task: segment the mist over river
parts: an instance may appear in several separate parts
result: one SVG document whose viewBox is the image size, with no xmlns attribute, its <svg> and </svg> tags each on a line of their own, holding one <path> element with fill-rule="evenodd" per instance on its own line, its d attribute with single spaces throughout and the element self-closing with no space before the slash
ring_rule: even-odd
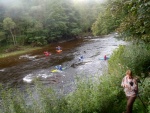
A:
<svg viewBox="0 0 150 113">
<path fill-rule="evenodd" d="M 127 44 L 123 41 L 115 38 L 116 33 L 112 34 L 100 37 L 96 37 L 90 36 L 65 42 L 62 42 L 51 44 L 39 50 L 37 50 L 21 55 L 14 56 L 1 59 L 0 60 L 0 83 L 11 86 L 12 87 L 16 86 L 20 88 L 24 88 L 27 84 L 32 85 L 33 85 L 33 80 L 36 79 L 42 82 L 43 84 L 56 86 L 59 88 L 64 87 L 67 92 L 72 90 L 72 85 L 77 75 L 78 77 L 83 76 L 90 77 L 101 76 L 103 71 L 108 69 L 107 68 L 107 61 L 110 59 L 106 60 L 99 60 L 101 59 L 106 55 L 108 56 L 106 57 L 111 57 L 112 52 L 120 45 L 124 45 Z M 63 71 L 52 72 L 50 71 L 57 69 L 54 67 L 58 65 L 62 65 L 63 69 Z M 62 52 L 57 54 L 56 50 L 56 46 L 61 46 L 62 50 Z M 52 54 L 50 56 L 46 56 L 44 55 L 44 51 L 48 51 Z M 83 61 L 79 61 L 79 56 L 83 56 Z"/>
</svg>

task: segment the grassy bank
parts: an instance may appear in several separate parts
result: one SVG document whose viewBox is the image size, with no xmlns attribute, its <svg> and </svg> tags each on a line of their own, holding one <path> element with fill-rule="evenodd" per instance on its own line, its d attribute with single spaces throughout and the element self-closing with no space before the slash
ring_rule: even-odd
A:
<svg viewBox="0 0 150 113">
<path fill-rule="evenodd" d="M 22 54 L 36 50 L 40 49 L 40 47 L 36 47 L 26 46 L 16 46 L 18 47 L 14 46 L 9 46 L 1 48 L 0 53 L 0 58 L 2 58 L 16 55 Z"/>
<path fill-rule="evenodd" d="M 144 82 L 139 84 L 139 88 L 140 92 L 139 94 L 142 100 L 146 106 L 146 109 L 143 105 L 140 99 L 138 97 L 136 100 L 133 107 L 133 113 L 146 113 L 144 112 L 150 113 L 150 85 L 150 79 L 147 72 L 148 72 L 150 64 L 150 45 L 133 45 L 129 46 L 120 46 L 119 49 L 114 52 L 110 59 L 108 68 L 109 72 L 98 78 L 97 78 L 96 82 L 89 78 L 78 79 L 76 85 L 76 90 L 66 96 L 63 95 L 63 90 L 59 94 L 54 92 L 51 88 L 43 86 L 38 82 L 34 88 L 28 88 L 25 92 L 21 92 L 16 89 L 1 89 L 1 112 L 4 113 L 61 113 L 121 113 L 125 111 L 126 103 L 126 98 L 123 91 L 122 87 L 120 85 L 122 79 L 125 75 L 126 70 L 129 69 L 133 70 L 133 74 L 139 77 L 141 81 L 144 80 Z M 27 97 L 26 93 L 29 95 Z M 27 103 L 27 99 L 29 103 Z M 36 98 L 35 96 L 36 93 Z"/>
</svg>

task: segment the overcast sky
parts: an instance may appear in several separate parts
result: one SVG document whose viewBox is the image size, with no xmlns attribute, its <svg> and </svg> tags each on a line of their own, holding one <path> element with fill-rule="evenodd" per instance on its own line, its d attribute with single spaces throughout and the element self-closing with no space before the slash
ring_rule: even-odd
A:
<svg viewBox="0 0 150 113">
<path fill-rule="evenodd" d="M 13 3 L 17 4 L 20 4 L 21 3 L 20 0 L 0 0 L 0 3 L 8 5 L 15 4 Z M 87 1 L 89 0 L 72 0 L 75 1 L 82 2 Z M 106 0 L 94 0 L 97 1 L 99 1 L 102 2 Z"/>
<path fill-rule="evenodd" d="M 22 4 L 21 3 L 20 0 L 0 0 L 0 4 L 2 4 L 6 6 L 14 5 L 18 6 Z"/>
<path fill-rule="evenodd" d="M 1 4 L 7 7 L 11 6 L 15 6 L 22 7 L 23 4 L 22 4 L 20 0 L 0 0 L 0 6 Z M 71 0 L 76 3 L 81 3 L 89 1 L 93 1 L 91 0 Z M 93 0 L 99 2 L 104 2 L 106 0 Z"/>
</svg>

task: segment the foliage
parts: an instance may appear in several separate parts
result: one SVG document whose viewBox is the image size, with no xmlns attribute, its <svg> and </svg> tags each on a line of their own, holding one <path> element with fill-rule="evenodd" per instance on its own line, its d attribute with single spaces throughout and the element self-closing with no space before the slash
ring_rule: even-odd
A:
<svg viewBox="0 0 150 113">
<path fill-rule="evenodd" d="M 119 32 L 120 31 L 124 34 L 129 37 L 129 36 L 133 36 L 132 37 L 137 39 L 141 39 L 147 42 L 149 42 L 149 27 L 150 23 L 148 21 L 150 11 L 149 8 L 149 1 L 143 1 L 141 0 L 137 1 L 133 1 L 129 0 L 131 1 L 126 2 L 124 8 L 124 10 L 128 11 L 127 16 L 126 14 L 125 18 L 121 24 L 119 28 Z"/>
<path fill-rule="evenodd" d="M 16 25 L 12 20 L 12 19 L 8 17 L 3 20 L 3 24 L 4 30 L 7 30 L 14 29 Z"/>
<path fill-rule="evenodd" d="M 85 32 L 90 32 L 90 29 L 93 22 L 94 22 L 99 10 L 98 5 L 101 3 L 95 1 L 91 2 L 86 1 L 82 4 L 78 3 L 73 3 L 76 1 L 72 0 L 61 0 L 58 2 L 54 0 L 47 0 L 41 1 L 31 0 L 33 1 L 27 0 L 19 0 L 21 1 L 16 0 L 18 1 L 11 3 L 13 4 L 9 6 L 1 1 L 0 2 L 1 7 L 0 8 L 0 22 L 1 24 L 4 20 L 4 27 L 2 28 L 0 23 L 0 31 L 0 32 L 4 32 L 5 35 L 3 35 L 5 39 L 7 39 L 8 42 L 12 42 L 12 39 L 8 37 L 11 37 L 13 38 L 14 45 L 18 44 L 16 45 L 32 44 L 27 42 L 31 42 L 31 38 L 36 37 L 46 37 L 46 42 L 51 43 L 49 42 L 67 39 L 76 37 L 82 33 Z M 26 38 L 27 39 L 21 42 L 22 37 Z M 40 46 L 44 44 L 36 44 Z M 4 44 L 8 44 L 10 43 L 6 43 Z M 43 40 L 38 40 L 41 41 Z M 44 42 L 39 42 L 42 43 Z"/>
<path fill-rule="evenodd" d="M 140 99 L 138 98 L 135 103 L 133 108 L 134 112 L 138 112 L 145 113 L 145 109 L 146 111 L 148 107 L 150 101 L 149 100 L 149 85 L 150 85 L 148 81 L 149 81 L 149 73 L 148 75 L 149 69 L 148 69 L 150 65 L 149 59 L 150 60 L 149 53 L 150 49 L 148 44 L 144 45 L 143 44 L 141 45 L 128 45 L 127 47 L 121 46 L 120 45 L 119 50 L 115 51 L 111 57 L 111 59 L 109 61 L 109 72 L 111 73 L 115 73 L 116 76 L 119 70 L 121 76 L 119 77 L 123 76 L 121 77 L 125 76 L 125 73 L 127 69 L 131 69 L 132 70 L 134 75 L 140 80 L 138 84 L 139 84 L 139 94 L 143 102 L 145 103 L 146 107 L 146 109 L 143 105 Z M 121 81 L 121 80 L 122 79 L 118 80 Z M 141 84 L 140 82 L 141 80 Z"/>
<path fill-rule="evenodd" d="M 16 25 L 15 22 L 10 18 L 8 17 L 4 19 L 3 22 L 3 26 L 4 30 L 6 30 L 10 31 L 13 41 L 14 45 L 16 45 L 17 44 L 15 36 L 13 32 L 13 28 L 14 29 Z"/>
<path fill-rule="evenodd" d="M 100 35 L 109 34 L 111 32 L 115 31 L 116 28 L 120 25 L 121 21 L 122 17 L 123 19 L 124 12 L 122 10 L 123 3 L 118 1 L 109 1 L 101 5 L 102 9 L 98 16 L 96 21 L 93 23 L 92 27 L 92 31 L 94 35 Z M 118 11 L 120 11 L 119 15 L 118 13 L 117 15 Z"/>
<path fill-rule="evenodd" d="M 62 98 L 58 98 L 59 96 L 59 94 L 57 94 L 53 91 L 51 87 L 48 87 L 44 86 L 38 82 L 34 87 L 30 88 L 27 85 L 27 90 L 23 91 L 20 90 L 15 88 L 5 88 L 1 87 L 1 93 L 0 91 L 1 96 L 1 100 L 2 104 L 1 105 L 0 112 L 6 113 L 10 112 L 9 113 L 44 113 L 52 113 L 65 112 L 63 107 L 65 107 L 65 101 L 62 96 Z"/>
<path fill-rule="evenodd" d="M 40 37 L 32 37 L 28 39 L 28 43 L 31 43 L 33 47 L 34 46 L 42 46 L 47 44 L 47 41 L 45 36 L 40 36 L 42 37 L 38 36 Z"/>
<path fill-rule="evenodd" d="M 1 112 L 8 113 L 8 112 L 11 113 L 16 113 L 14 112 L 18 113 L 20 112 L 24 113 L 26 112 L 25 108 L 26 109 L 25 101 L 23 95 L 19 92 L 17 91 L 19 90 L 13 89 L 2 89 L 4 87 L 1 87 L 1 93 L 0 92 L 2 100 L 0 101 L 2 101 L 1 108 Z"/>
<path fill-rule="evenodd" d="M 150 2 L 147 0 L 109 0 L 111 1 L 106 1 L 108 2 L 104 4 L 103 12 L 99 14 L 95 23 L 93 24 L 92 29 L 94 35 L 97 35 L 106 34 L 116 30 L 118 32 L 122 35 L 122 37 L 129 39 L 138 40 L 142 40 L 146 42 L 149 42 L 150 40 L 150 24 L 149 20 L 150 16 L 149 14 L 150 12 L 149 5 L 150 7 Z"/>
<path fill-rule="evenodd" d="M 93 83 L 95 82 L 91 80 L 93 79 L 86 78 L 82 78 L 82 80 L 77 79 L 77 87 L 75 91 L 75 92 L 70 93 L 67 97 L 66 100 L 67 98 L 67 104 L 68 102 L 67 107 L 69 112 L 76 113 L 76 112 L 81 113 L 86 113 L 97 112 L 98 110 L 98 105 L 99 103 L 97 99 L 99 94 L 97 86 L 100 83 Z"/>
<path fill-rule="evenodd" d="M 142 76 L 144 76 L 141 74 L 144 74 L 145 77 L 148 76 L 148 71 L 149 71 L 148 69 L 150 65 L 150 61 L 149 63 L 150 60 L 149 45 L 145 44 L 142 44 L 138 45 L 134 44 L 132 45 L 128 45 L 125 49 L 123 46 L 119 48 L 122 50 L 118 51 L 116 51 L 118 52 L 113 54 L 118 54 L 118 56 L 120 60 L 119 65 L 124 66 L 126 66 L 123 68 L 127 69 L 131 69 L 135 75 Z M 114 58 L 113 60 L 115 60 Z"/>
<path fill-rule="evenodd" d="M 5 37 L 5 32 L 0 32 L 0 45 L 3 45 L 3 41 L 4 42 L 7 40 L 3 37 Z"/>
</svg>

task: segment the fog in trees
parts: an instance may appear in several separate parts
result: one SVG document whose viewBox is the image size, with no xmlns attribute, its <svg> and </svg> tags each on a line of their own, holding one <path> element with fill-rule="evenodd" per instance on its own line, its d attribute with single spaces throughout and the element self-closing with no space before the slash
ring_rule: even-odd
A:
<svg viewBox="0 0 150 113">
<path fill-rule="evenodd" d="M 92 0 L 92 2 L 89 0 L 80 0 L 82 1 L 76 0 L 60 0 L 59 2 L 55 0 L 42 0 L 44 1 L 38 0 L 1 0 L 0 3 L 0 35 L 0 43 L 4 42 L 8 44 L 28 45 L 41 46 L 51 42 L 66 39 L 73 38 L 77 37 L 84 32 L 91 32 L 91 27 L 92 25 L 95 21 L 100 10 L 99 5 L 100 5 L 102 1 L 100 0 Z M 3 22 L 6 18 L 10 18 L 15 24 L 15 27 L 11 28 L 11 32 L 10 33 L 10 29 L 5 29 L 5 23 Z M 12 37 L 12 33 L 14 37 L 15 35 L 15 43 Z"/>
</svg>

